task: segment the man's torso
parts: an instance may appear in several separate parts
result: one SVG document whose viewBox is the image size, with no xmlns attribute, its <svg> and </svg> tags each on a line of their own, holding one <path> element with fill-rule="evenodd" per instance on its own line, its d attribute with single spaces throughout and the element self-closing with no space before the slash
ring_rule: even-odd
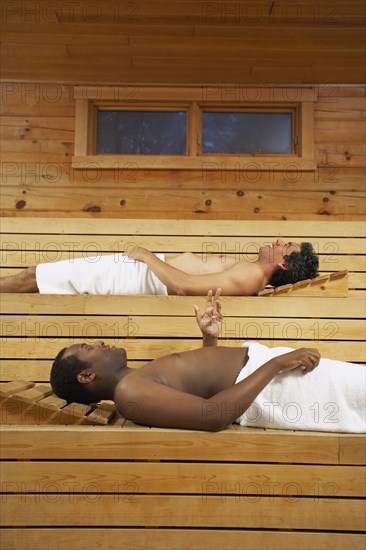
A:
<svg viewBox="0 0 366 550">
<path fill-rule="evenodd" d="M 194 275 L 213 273 L 222 272 L 232 267 L 238 263 L 234 258 L 224 254 L 216 255 L 205 255 L 199 256 L 190 252 L 186 252 L 170 258 L 166 258 L 166 263 L 189 274 Z"/>
<path fill-rule="evenodd" d="M 247 348 L 213 347 L 201 348 L 187 352 L 171 354 L 152 361 L 129 375 L 130 376 L 146 378 L 180 391 L 205 398 L 208 398 L 234 384 L 239 373 L 247 361 L 248 353 Z"/>
<path fill-rule="evenodd" d="M 234 295 L 244 295 L 255 294 L 266 287 L 267 281 L 265 274 L 259 263 L 241 260 L 240 261 L 225 254 L 215 255 L 206 255 L 199 256 L 192 253 L 186 252 L 177 256 L 170 258 L 166 258 L 166 262 L 174 267 L 191 275 L 206 275 L 223 272 L 227 272 L 228 276 L 245 283 L 245 288 L 249 286 L 252 290 L 250 293 L 238 288 Z M 168 294 L 172 293 L 168 288 Z"/>
</svg>

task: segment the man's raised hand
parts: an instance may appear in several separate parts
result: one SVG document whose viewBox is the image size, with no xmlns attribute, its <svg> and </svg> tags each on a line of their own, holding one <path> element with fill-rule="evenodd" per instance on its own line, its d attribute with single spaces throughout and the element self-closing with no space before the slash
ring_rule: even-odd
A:
<svg viewBox="0 0 366 550">
<path fill-rule="evenodd" d="M 207 297 L 206 306 L 205 310 L 202 314 L 199 308 L 195 303 L 194 308 L 197 322 L 203 335 L 206 335 L 213 338 L 218 338 L 220 334 L 222 326 L 223 317 L 221 313 L 221 305 L 220 298 L 221 290 L 219 287 L 213 296 L 213 290 L 209 290 Z"/>
</svg>

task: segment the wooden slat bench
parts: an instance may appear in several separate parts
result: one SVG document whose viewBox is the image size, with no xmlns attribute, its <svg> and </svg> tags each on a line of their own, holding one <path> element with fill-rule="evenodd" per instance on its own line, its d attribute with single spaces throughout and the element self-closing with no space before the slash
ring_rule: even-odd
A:
<svg viewBox="0 0 366 550">
<path fill-rule="evenodd" d="M 293 284 L 288 284 L 275 287 L 270 285 L 258 293 L 258 296 L 272 296 L 274 297 L 282 295 L 291 296 L 299 296 L 346 297 L 348 294 L 348 270 L 344 270 L 316 276 L 314 279 L 308 279 L 299 281 Z"/>
<path fill-rule="evenodd" d="M 193 303 L 205 303 L 200 297 L 152 296 L 66 296 L 2 294 L 1 389 L 3 401 L 1 435 L 2 548 L 11 549 L 169 549 L 197 548 L 208 549 L 363 549 L 365 524 L 364 488 L 365 441 L 362 435 L 252 429 L 233 425 L 219 433 L 141 427 L 114 415 L 104 424 L 107 412 L 74 408 L 57 414 L 49 390 L 49 371 L 52 360 L 61 347 L 97 338 L 126 347 L 131 366 L 137 368 L 158 355 L 200 347 L 200 335 L 193 316 Z M 247 339 L 272 345 L 317 346 L 323 355 L 364 364 L 365 258 L 364 238 L 360 224 L 349 222 L 205 222 L 141 220 L 46 220 L 18 218 L 2 220 L 2 276 L 30 265 L 67 256 L 72 242 L 75 253 L 108 253 L 133 240 L 152 250 L 172 253 L 185 251 L 254 254 L 254 247 L 278 237 L 316 242 L 320 253 L 321 275 L 348 269 L 348 297 L 290 296 L 223 297 L 222 344 L 238 346 Z M 94 411 L 95 421 L 86 420 Z M 56 405 L 62 411 L 67 405 Z"/>
<path fill-rule="evenodd" d="M 93 404 L 68 403 L 54 394 L 50 386 L 42 384 L 36 384 L 32 382 L 19 380 L 0 384 L 0 424 L 51 424 L 74 425 L 78 424 L 119 425 L 126 421 L 118 413 L 113 402 L 104 402 Z"/>
</svg>

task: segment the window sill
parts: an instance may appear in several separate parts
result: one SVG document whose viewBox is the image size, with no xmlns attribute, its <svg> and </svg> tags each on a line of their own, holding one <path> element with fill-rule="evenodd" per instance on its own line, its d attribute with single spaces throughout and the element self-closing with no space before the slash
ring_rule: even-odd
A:
<svg viewBox="0 0 366 550">
<path fill-rule="evenodd" d="M 253 171 L 259 170 L 266 171 L 316 171 L 316 166 L 315 159 L 292 156 L 254 156 L 256 155 L 232 156 L 225 155 L 219 156 L 212 155 L 206 156 L 194 156 L 132 155 L 89 155 L 85 156 L 72 156 L 72 167 L 77 170 L 82 169 L 94 170 L 113 169 L 160 170 L 205 170 L 209 171 L 222 170 L 236 171 L 234 170 Z"/>
</svg>

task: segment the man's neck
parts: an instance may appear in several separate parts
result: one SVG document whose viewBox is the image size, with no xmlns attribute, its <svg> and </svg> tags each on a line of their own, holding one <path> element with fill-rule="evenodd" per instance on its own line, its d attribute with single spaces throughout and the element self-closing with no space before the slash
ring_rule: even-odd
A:
<svg viewBox="0 0 366 550">
<path fill-rule="evenodd" d="M 271 263 L 265 262 L 258 258 L 258 259 L 255 263 L 259 266 L 263 274 L 264 282 L 265 280 L 265 285 L 269 284 L 269 282 L 271 279 L 274 273 L 279 269 L 278 266 Z"/>
<path fill-rule="evenodd" d="M 121 380 L 127 375 L 131 373 L 135 370 L 126 366 L 120 370 L 112 374 L 109 379 L 104 381 L 103 399 L 108 400 L 113 400 L 116 387 Z"/>
</svg>

